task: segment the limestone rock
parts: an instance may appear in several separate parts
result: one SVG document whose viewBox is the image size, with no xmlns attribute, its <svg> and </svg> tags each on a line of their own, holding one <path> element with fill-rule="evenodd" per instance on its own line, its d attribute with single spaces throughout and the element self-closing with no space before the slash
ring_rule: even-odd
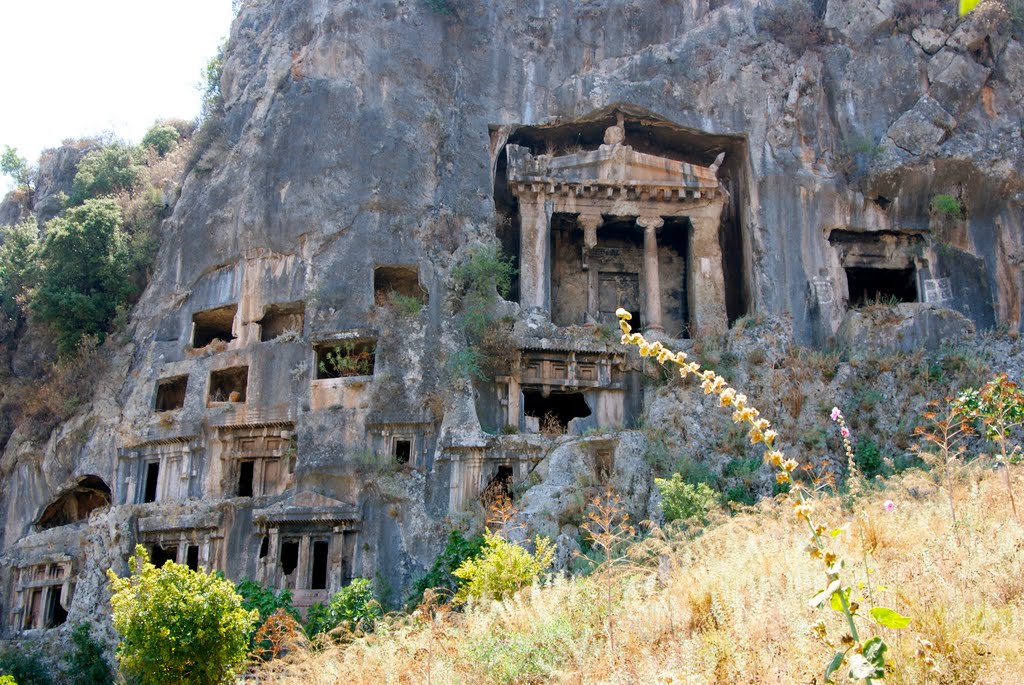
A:
<svg viewBox="0 0 1024 685">
<path fill-rule="evenodd" d="M 961 54 L 947 48 L 941 51 L 932 58 L 928 66 L 928 75 L 931 96 L 955 116 L 975 102 L 991 71 L 990 69 Z"/>
<path fill-rule="evenodd" d="M 911 34 L 913 38 L 927 54 L 932 55 L 939 51 L 945 44 L 948 37 L 946 33 L 939 29 L 928 27 L 920 27 L 912 30 Z"/>
<path fill-rule="evenodd" d="M 932 98 L 925 96 L 910 110 L 902 115 L 887 131 L 888 136 L 894 143 L 908 152 L 915 155 L 925 154 L 942 142 L 949 133 L 956 128 L 957 123 L 955 118 L 947 112 Z"/>
</svg>

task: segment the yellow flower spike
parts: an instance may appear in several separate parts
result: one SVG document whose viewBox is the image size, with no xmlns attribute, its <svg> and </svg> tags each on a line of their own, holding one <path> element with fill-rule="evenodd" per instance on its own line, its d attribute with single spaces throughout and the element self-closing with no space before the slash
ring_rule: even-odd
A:
<svg viewBox="0 0 1024 685">
<path fill-rule="evenodd" d="M 781 467 L 787 472 L 792 472 L 796 470 L 799 465 L 797 461 L 793 459 L 788 459 L 782 462 Z"/>
<path fill-rule="evenodd" d="M 632 316 L 629 311 L 625 310 L 626 309 L 620 307 L 616 310 L 615 314 L 619 319 L 627 321 L 631 320 Z"/>
<path fill-rule="evenodd" d="M 701 385 L 703 389 L 705 394 L 711 394 L 712 390 L 713 384 L 711 380 L 704 380 Z"/>
<path fill-rule="evenodd" d="M 621 344 L 626 345 L 630 344 L 632 340 L 630 335 L 626 334 L 622 334 L 624 335 L 621 338 Z"/>
<path fill-rule="evenodd" d="M 770 464 L 777 467 L 783 464 L 783 456 L 782 452 L 774 450 L 768 450 L 765 454 L 765 461 Z"/>
<path fill-rule="evenodd" d="M 747 399 L 746 395 L 741 393 L 736 395 L 734 403 L 738 409 L 742 409 L 746 406 Z"/>
<path fill-rule="evenodd" d="M 721 406 L 729 406 L 733 403 L 735 396 L 735 390 L 731 388 L 727 388 L 721 392 L 720 397 Z"/>
<path fill-rule="evenodd" d="M 690 372 L 690 369 L 688 365 L 683 365 L 679 370 L 680 377 L 683 379 L 686 379 Z"/>
<path fill-rule="evenodd" d="M 764 443 L 770 447 L 773 446 L 775 440 L 778 436 L 777 432 L 773 430 L 764 431 L 763 437 Z"/>
<path fill-rule="evenodd" d="M 620 320 L 619 323 L 620 330 L 625 334 L 631 333 L 631 326 L 624 320 Z"/>
<path fill-rule="evenodd" d="M 705 370 L 701 375 L 705 380 L 710 381 L 714 379 L 716 375 L 713 370 Z"/>
<path fill-rule="evenodd" d="M 748 434 L 750 438 L 751 444 L 757 444 L 763 440 L 763 434 L 760 430 L 756 428 L 752 428 Z"/>
<path fill-rule="evenodd" d="M 787 472 L 783 471 L 784 472 L 779 472 L 776 476 L 776 481 L 780 484 L 786 483 L 790 481 L 790 477 Z"/>
<path fill-rule="evenodd" d="M 650 355 L 650 347 L 644 342 L 639 345 L 639 353 L 642 357 L 646 357 Z"/>
<path fill-rule="evenodd" d="M 671 358 L 674 358 L 674 354 L 668 350 L 663 348 L 658 354 L 657 357 L 658 362 L 665 365 L 665 362 Z"/>
</svg>

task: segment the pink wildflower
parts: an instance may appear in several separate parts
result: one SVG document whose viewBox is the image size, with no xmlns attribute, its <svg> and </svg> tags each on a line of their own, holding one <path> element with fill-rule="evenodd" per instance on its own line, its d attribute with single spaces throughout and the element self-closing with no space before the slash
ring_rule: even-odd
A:
<svg viewBox="0 0 1024 685">
<path fill-rule="evenodd" d="M 834 406 L 831 411 L 831 419 L 834 421 L 838 420 L 841 416 L 841 412 L 838 407 Z"/>
<path fill-rule="evenodd" d="M 849 429 L 847 427 L 843 426 L 840 431 L 843 438 L 844 437 L 845 438 L 849 437 L 850 433 Z"/>
<path fill-rule="evenodd" d="M 895 503 L 891 500 L 886 500 L 882 506 L 885 512 L 890 512 L 894 511 L 896 507 Z"/>
</svg>

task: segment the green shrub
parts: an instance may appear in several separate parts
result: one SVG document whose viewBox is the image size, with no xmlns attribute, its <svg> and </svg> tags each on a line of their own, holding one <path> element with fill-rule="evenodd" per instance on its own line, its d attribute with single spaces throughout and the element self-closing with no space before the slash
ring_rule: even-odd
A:
<svg viewBox="0 0 1024 685">
<path fill-rule="evenodd" d="M 327 607 L 318 609 L 314 612 L 312 607 L 307 617 L 306 630 L 309 637 L 341 628 L 348 631 L 363 630 L 372 630 L 376 621 L 384 615 L 381 604 L 374 595 L 371 580 L 364 578 L 357 578 L 333 595 Z"/>
<path fill-rule="evenodd" d="M 487 375 L 483 369 L 482 356 L 480 352 L 475 349 L 463 348 L 448 357 L 445 367 L 446 373 L 449 378 L 468 378 L 480 380 L 487 380 Z"/>
<path fill-rule="evenodd" d="M 0 672 L 12 677 L 14 681 L 20 685 L 49 685 L 53 684 L 53 678 L 40 653 L 33 646 L 23 644 L 17 647 L 0 652 Z"/>
<path fill-rule="evenodd" d="M 938 214 L 948 219 L 964 218 L 965 214 L 965 209 L 959 200 L 951 194 L 940 194 L 933 197 L 932 202 L 932 208 Z"/>
<path fill-rule="evenodd" d="M 107 661 L 104 647 L 91 636 L 90 624 L 84 622 L 76 625 L 72 633 L 71 637 L 74 648 L 68 659 L 66 674 L 68 681 L 78 685 L 111 685 L 114 681 L 114 675 L 110 665 Z"/>
<path fill-rule="evenodd" d="M 277 592 L 249 579 L 243 579 L 235 585 L 235 591 L 242 599 L 242 608 L 248 611 L 255 610 L 259 613 L 259 618 L 248 637 L 251 643 L 259 627 L 263 625 L 271 615 L 280 609 L 296 620 L 301 618 L 292 603 L 292 592 L 286 588 Z"/>
<path fill-rule="evenodd" d="M 0 685 L 17 685 L 17 683 L 13 677 L 9 675 L 0 675 Z"/>
<path fill-rule="evenodd" d="M 204 122 L 218 118 L 223 114 L 223 99 L 220 84 L 223 71 L 223 63 L 225 44 L 221 44 L 216 54 L 204 66 L 201 76 L 202 97 L 200 119 Z"/>
<path fill-rule="evenodd" d="M 0 309 L 4 315 L 3 332 L 15 329 L 24 317 L 28 302 L 29 290 L 35 285 L 38 274 L 37 252 L 39 247 L 38 230 L 34 218 L 30 217 L 14 226 L 0 226 Z"/>
<path fill-rule="evenodd" d="M 454 599 L 455 603 L 463 603 L 472 599 L 506 599 L 519 590 L 534 583 L 551 564 L 554 556 L 554 547 L 548 538 L 537 536 L 534 541 L 536 552 L 532 553 L 520 546 L 512 543 L 487 530 L 484 535 L 484 544 L 479 556 L 466 560 L 454 571 L 454 575 L 462 581 Z"/>
<path fill-rule="evenodd" d="M 133 558 L 129 560 L 130 576 L 122 578 L 108 570 L 112 593 L 113 625 L 123 638 L 117 648 L 117 655 L 122 671 L 141 685 L 167 685 L 182 683 L 197 685 L 216 685 L 233 682 L 248 653 L 248 636 L 258 618 L 258 611 L 246 611 L 232 584 L 221 576 L 170 562 L 158 569 L 150 563 L 145 548 L 137 546 Z"/>
<path fill-rule="evenodd" d="M 26 158 L 18 156 L 16 149 L 6 145 L 3 153 L 0 157 L 0 172 L 11 177 L 17 186 L 23 188 L 30 189 L 32 181 L 32 171 L 28 163 Z"/>
<path fill-rule="evenodd" d="M 456 287 L 463 296 L 463 304 L 464 308 L 463 323 L 465 330 L 472 336 L 482 336 L 487 325 L 497 296 L 508 297 L 511 287 L 512 279 L 515 273 L 511 258 L 501 255 L 496 246 L 483 246 L 470 251 L 462 262 L 452 270 L 452 277 Z"/>
<path fill-rule="evenodd" d="M 58 351 L 64 356 L 73 353 L 84 336 L 96 335 L 101 341 L 119 308 L 126 306 L 133 289 L 127 275 L 128 254 L 125 238 L 121 229 L 121 211 L 115 200 L 87 200 L 82 206 L 69 209 L 65 215 L 50 221 L 40 253 L 39 286 L 31 304 L 32 313 L 52 328 L 56 335 Z"/>
<path fill-rule="evenodd" d="M 706 523 L 710 513 L 719 506 L 719 494 L 706 483 L 700 482 L 695 484 L 686 482 L 680 474 L 676 473 L 669 479 L 655 478 L 655 484 L 661 496 L 661 506 L 666 523 L 681 520 L 693 520 L 702 523 Z"/>
<path fill-rule="evenodd" d="M 884 465 L 884 461 L 878 445 L 872 437 L 865 437 L 858 440 L 854 452 L 854 460 L 857 467 L 861 474 L 867 478 L 871 478 L 880 473 Z"/>
<path fill-rule="evenodd" d="M 757 497 L 751 486 L 745 483 L 739 483 L 727 489 L 724 494 L 726 501 L 748 506 L 754 505 L 757 501 Z"/>
<path fill-rule="evenodd" d="M 411 318 L 417 316 L 421 311 L 423 304 L 420 298 L 412 295 L 407 295 L 397 292 L 391 292 L 389 295 L 390 304 L 396 315 L 402 318 Z"/>
<path fill-rule="evenodd" d="M 81 159 L 73 182 L 71 200 L 72 204 L 80 204 L 88 199 L 111 195 L 124 191 L 133 191 L 140 181 L 143 162 L 143 156 L 139 148 L 122 143 L 115 143 L 88 153 Z"/>
<path fill-rule="evenodd" d="M 424 594 L 429 588 L 451 596 L 457 591 L 458 581 L 454 573 L 466 560 L 478 557 L 483 549 L 484 539 L 482 535 L 477 535 L 467 539 L 459 530 L 451 530 L 447 542 L 443 550 L 435 559 L 429 571 L 423 576 L 413 583 L 412 590 L 406 604 L 411 610 L 422 602 Z"/>
<path fill-rule="evenodd" d="M 180 132 L 173 126 L 165 124 L 158 124 L 150 128 L 144 136 L 141 142 L 142 148 L 153 148 L 161 158 L 177 147 L 180 139 Z"/>
</svg>

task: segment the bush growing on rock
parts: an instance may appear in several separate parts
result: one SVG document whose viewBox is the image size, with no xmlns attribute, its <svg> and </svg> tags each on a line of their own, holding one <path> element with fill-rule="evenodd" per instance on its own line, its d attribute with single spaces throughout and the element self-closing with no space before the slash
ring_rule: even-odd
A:
<svg viewBox="0 0 1024 685">
<path fill-rule="evenodd" d="M 370 580 L 365 578 L 356 578 L 351 583 L 334 594 L 326 607 L 318 604 L 311 607 L 307 616 L 306 631 L 309 637 L 332 631 L 339 628 L 349 631 L 372 629 L 375 621 L 383 616 L 383 610 L 380 602 L 375 597 Z"/>
<path fill-rule="evenodd" d="M 233 681 L 248 653 L 250 632 L 258 618 L 258 611 L 246 611 L 232 584 L 217 574 L 210 574 L 170 562 L 158 569 L 150 563 L 145 549 L 137 545 L 134 557 L 128 561 L 131 575 L 120 579 L 112 570 L 108 571 L 112 592 L 113 624 L 123 638 L 117 648 L 117 656 L 123 672 L 141 685 L 165 685 L 184 683 L 199 685 L 217 685 Z"/>
<path fill-rule="evenodd" d="M 497 534 L 487 531 L 484 535 L 484 545 L 480 556 L 466 560 L 453 574 L 463 581 L 455 597 L 455 603 L 464 603 L 472 599 L 506 599 L 521 589 L 534 583 L 551 564 L 554 556 L 554 547 L 548 538 L 537 536 L 534 542 L 536 551 L 532 553 L 520 546 L 504 539 Z"/>
<path fill-rule="evenodd" d="M 111 195 L 120 192 L 133 190 L 140 181 L 143 162 L 143 156 L 139 148 L 122 143 L 115 143 L 86 154 L 79 163 L 77 172 L 74 178 L 71 199 L 72 203 L 80 204 L 91 198 Z"/>
<path fill-rule="evenodd" d="M 87 200 L 82 206 L 69 209 L 64 215 L 50 222 L 41 250 L 39 285 L 32 302 L 32 313 L 53 329 L 56 335 L 58 351 L 65 356 L 74 352 L 85 335 L 97 335 L 101 341 L 118 311 L 126 306 L 132 289 L 127 272 L 129 256 L 121 226 L 121 211 L 115 200 Z"/>
<path fill-rule="evenodd" d="M 75 626 L 71 638 L 74 647 L 68 659 L 68 663 L 65 673 L 68 680 L 76 685 L 111 685 L 114 681 L 112 670 L 106 659 L 103 646 L 91 636 L 90 624 L 84 622 Z"/>
<path fill-rule="evenodd" d="M 149 129 L 142 139 L 141 144 L 143 148 L 153 148 L 160 157 L 163 157 L 177 146 L 180 138 L 180 133 L 174 126 L 158 124 Z"/>
<path fill-rule="evenodd" d="M 661 505 L 665 518 L 666 523 L 681 520 L 694 520 L 703 524 L 707 522 L 710 513 L 719 506 L 719 494 L 706 483 L 700 482 L 695 484 L 686 482 L 679 473 L 675 473 L 670 479 L 655 478 L 655 484 L 661 495 Z"/>
</svg>

